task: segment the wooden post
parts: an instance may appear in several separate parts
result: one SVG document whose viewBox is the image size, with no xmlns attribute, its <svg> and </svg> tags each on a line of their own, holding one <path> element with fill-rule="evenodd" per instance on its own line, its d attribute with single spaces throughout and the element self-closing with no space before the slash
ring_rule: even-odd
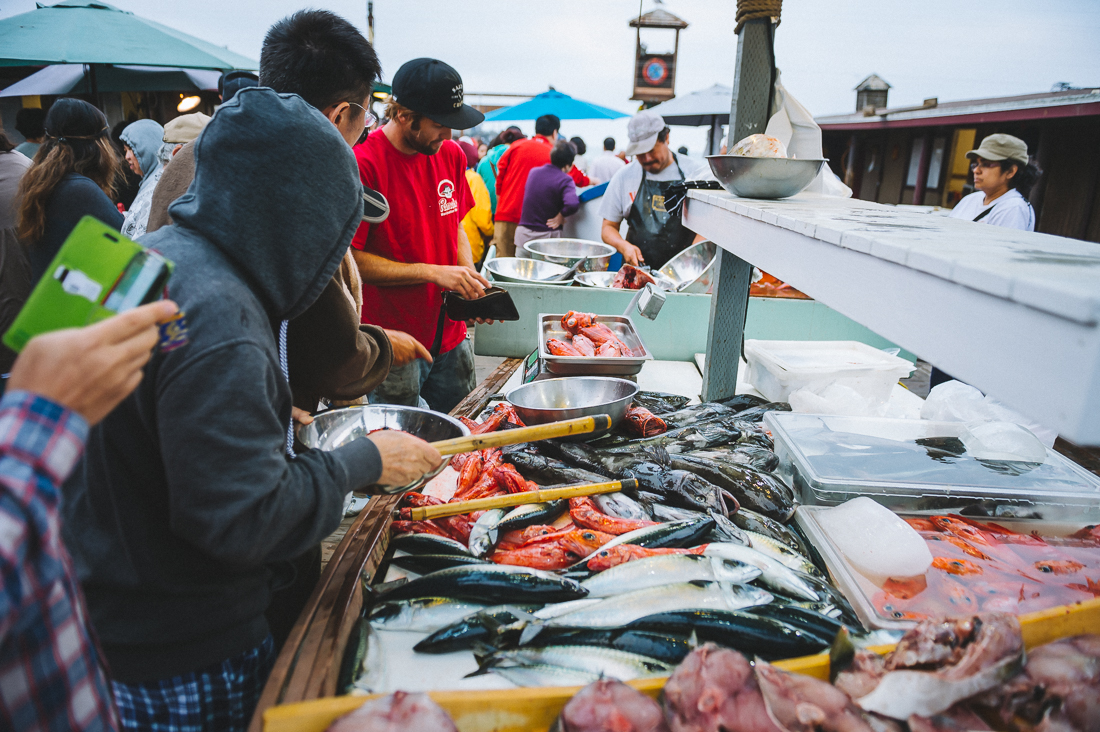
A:
<svg viewBox="0 0 1100 732">
<path fill-rule="evenodd" d="M 752 271 L 752 265 L 726 250 L 718 248 L 717 283 L 712 297 L 707 350 L 703 378 L 702 400 L 707 401 L 726 398 L 735 394 Z M 772 23 L 768 18 L 745 22 L 738 39 L 728 144 L 730 148 L 749 134 L 764 133 L 770 116 L 775 74 L 772 40 Z"/>
</svg>

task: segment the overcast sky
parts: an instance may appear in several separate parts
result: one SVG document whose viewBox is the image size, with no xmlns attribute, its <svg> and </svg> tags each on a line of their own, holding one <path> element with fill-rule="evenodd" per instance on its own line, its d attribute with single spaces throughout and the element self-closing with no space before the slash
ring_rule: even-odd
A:
<svg viewBox="0 0 1100 732">
<path fill-rule="evenodd" d="M 1001 0 L 992 3 L 967 0 L 786 0 L 776 38 L 776 58 L 787 89 L 817 116 L 855 111 L 854 86 L 868 74 L 877 73 L 892 84 L 890 106 L 916 104 L 933 95 L 943 101 L 1045 91 L 1061 80 L 1080 86 L 1100 86 L 1100 0 Z M 405 60 L 427 55 L 447 61 L 461 72 L 467 92 L 538 93 L 552 86 L 573 96 L 627 112 L 637 108 L 630 98 L 635 35 L 627 22 L 638 12 L 638 0 L 560 0 L 555 3 L 532 3 L 509 0 L 375 0 L 376 45 L 387 81 Z M 302 7 L 326 7 L 365 29 L 366 0 L 109 0 L 113 4 L 258 60 L 265 29 L 275 20 Z M 668 0 L 663 6 L 691 24 L 681 35 L 677 91 L 682 94 L 718 83 L 732 84 L 735 57 L 734 0 Z M 34 0 L 0 0 L 0 18 L 34 9 Z M 672 32 L 650 31 L 651 47 L 659 46 Z M 654 0 L 645 0 L 645 10 L 652 9 Z"/>
</svg>

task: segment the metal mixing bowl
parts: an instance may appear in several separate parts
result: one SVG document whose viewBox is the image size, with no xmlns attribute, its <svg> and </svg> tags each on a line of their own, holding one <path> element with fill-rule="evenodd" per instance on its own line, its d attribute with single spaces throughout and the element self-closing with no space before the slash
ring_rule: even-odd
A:
<svg viewBox="0 0 1100 732">
<path fill-rule="evenodd" d="M 736 196 L 749 198 L 770 199 L 784 198 L 797 194 L 809 185 L 817 175 L 826 159 L 760 158 L 731 155 L 715 155 L 706 157 L 716 178 L 725 190 Z"/>
<path fill-rule="evenodd" d="M 298 439 L 309 448 L 330 451 L 383 428 L 404 431 L 430 442 L 468 435 L 470 431 L 462 422 L 448 415 L 424 409 L 403 406 L 378 404 L 359 406 L 330 410 L 317 415 L 312 423 L 303 427 L 298 434 Z M 450 456 L 445 456 L 439 467 L 427 473 L 418 480 L 404 486 L 391 486 L 375 485 L 368 488 L 367 493 L 397 493 L 418 489 L 442 471 L 450 463 Z"/>
<path fill-rule="evenodd" d="M 496 258 L 485 263 L 484 269 L 491 273 L 493 281 L 512 283 L 558 285 L 568 286 L 573 283 L 573 278 L 568 278 L 564 280 L 551 280 L 550 278 L 564 274 L 570 270 L 566 267 L 546 261 L 532 259 L 512 258 Z"/>
<path fill-rule="evenodd" d="M 602 271 L 598 272 L 586 272 L 578 273 L 575 277 L 575 281 L 584 286 L 590 287 L 609 288 L 617 273 L 613 272 Z"/>
<path fill-rule="evenodd" d="M 634 382 L 620 378 L 596 376 L 581 376 L 539 380 L 512 389 L 506 396 L 506 400 L 512 404 L 523 421 L 528 425 L 543 424 L 563 420 L 603 414 L 610 416 L 612 428 L 621 421 L 640 388 Z M 601 435 L 610 430 L 602 430 L 570 439 L 588 440 Z"/>
<path fill-rule="evenodd" d="M 617 272 L 586 272 L 577 274 L 575 280 L 582 285 L 589 287 L 610 288 Z M 676 284 L 669 278 L 658 272 L 652 272 L 651 274 L 654 278 L 658 287 L 665 290 L 672 291 Z"/>
<path fill-rule="evenodd" d="M 611 258 L 616 252 L 615 248 L 601 242 L 579 239 L 566 238 L 529 240 L 523 246 L 532 258 L 557 264 L 570 268 L 584 259 L 579 271 L 586 272 L 607 271 Z"/>
<path fill-rule="evenodd" d="M 710 291 L 714 281 L 714 272 L 717 255 L 717 247 L 712 241 L 703 241 L 689 247 L 674 257 L 660 269 L 659 273 L 667 277 L 674 284 L 670 289 L 676 292 L 695 293 L 706 293 Z"/>
</svg>

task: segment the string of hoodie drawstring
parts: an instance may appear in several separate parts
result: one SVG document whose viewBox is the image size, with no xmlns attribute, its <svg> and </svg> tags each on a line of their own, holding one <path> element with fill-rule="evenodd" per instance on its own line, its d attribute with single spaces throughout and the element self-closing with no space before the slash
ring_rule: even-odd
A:
<svg viewBox="0 0 1100 732">
<path fill-rule="evenodd" d="M 281 320 L 279 336 L 279 359 L 281 370 L 289 385 L 289 374 L 287 354 L 287 342 L 288 320 Z M 287 430 L 287 435 L 285 447 L 286 454 L 292 459 L 296 458 L 296 454 L 293 448 L 294 436 L 294 421 L 292 415 Z"/>
</svg>

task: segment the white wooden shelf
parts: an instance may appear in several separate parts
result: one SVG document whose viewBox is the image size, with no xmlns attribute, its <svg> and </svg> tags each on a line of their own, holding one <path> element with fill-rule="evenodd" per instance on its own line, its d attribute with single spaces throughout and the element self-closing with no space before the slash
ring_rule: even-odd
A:
<svg viewBox="0 0 1100 732">
<path fill-rule="evenodd" d="M 726 249 L 952 374 L 992 395 L 1078 444 L 1100 445 L 1100 244 L 1020 231 L 852 199 L 841 199 L 805 194 L 778 201 L 740 199 L 723 192 L 691 191 L 684 215 L 685 225 Z"/>
</svg>

